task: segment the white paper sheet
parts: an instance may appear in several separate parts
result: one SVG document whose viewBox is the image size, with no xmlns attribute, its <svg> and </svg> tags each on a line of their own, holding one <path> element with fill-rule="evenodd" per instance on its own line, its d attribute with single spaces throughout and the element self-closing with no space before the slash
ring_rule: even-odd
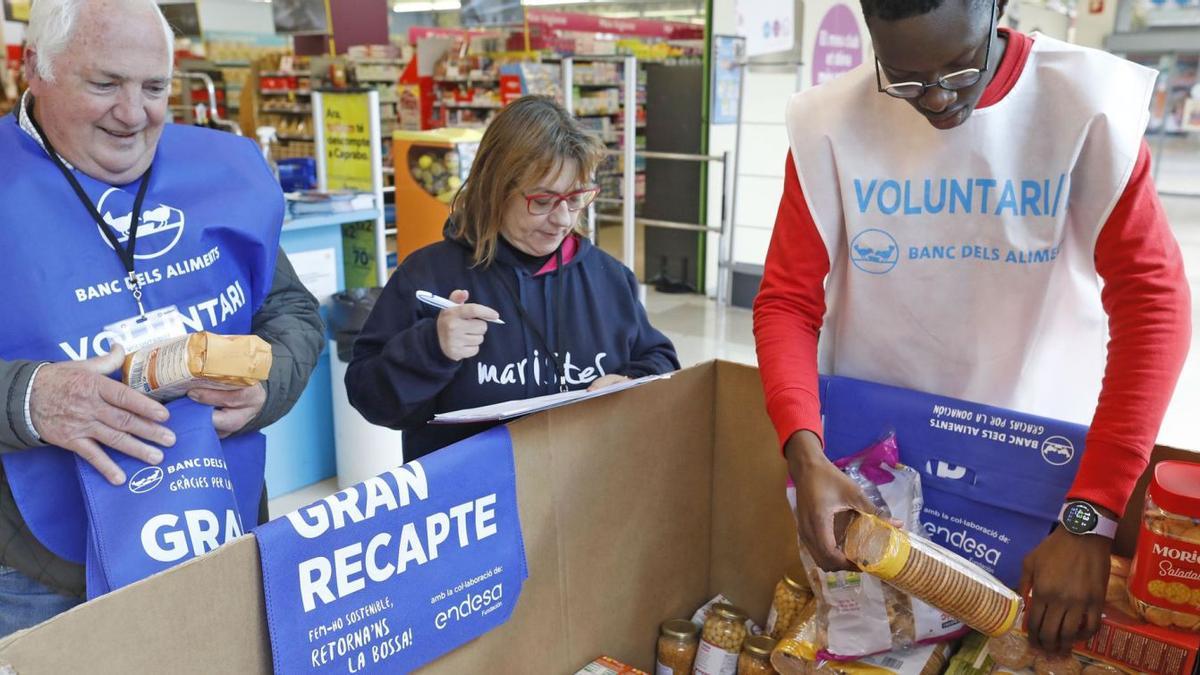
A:
<svg viewBox="0 0 1200 675">
<path fill-rule="evenodd" d="M 520 399 L 484 406 L 438 414 L 428 423 L 433 424 L 458 424 L 505 420 L 586 400 L 614 393 L 642 385 L 655 380 L 670 378 L 670 374 L 648 376 L 615 384 L 593 392 L 582 390 L 559 393 L 526 399 Z"/>
</svg>

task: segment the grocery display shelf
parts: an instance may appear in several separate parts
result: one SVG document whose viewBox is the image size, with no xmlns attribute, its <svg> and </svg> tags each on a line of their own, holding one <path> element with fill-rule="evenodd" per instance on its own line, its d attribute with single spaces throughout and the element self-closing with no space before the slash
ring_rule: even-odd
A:
<svg viewBox="0 0 1200 675">
<path fill-rule="evenodd" d="M 277 139 L 281 141 L 313 142 L 316 139 L 310 135 L 296 135 L 278 134 Z"/>
<path fill-rule="evenodd" d="M 311 90 L 260 90 L 260 94 L 264 96 L 294 95 L 301 96 L 306 96 L 311 94 Z"/>
<path fill-rule="evenodd" d="M 437 84 L 499 84 L 499 78 L 484 77 L 486 78 L 461 78 L 457 79 L 451 78 L 435 78 L 434 81 Z"/>
<path fill-rule="evenodd" d="M 433 106 L 447 109 L 470 110 L 499 110 L 504 106 L 493 104 L 448 104 L 440 102 L 434 102 Z"/>
<path fill-rule="evenodd" d="M 312 115 L 312 108 L 260 108 L 260 114 L 279 114 L 302 115 Z"/>
</svg>

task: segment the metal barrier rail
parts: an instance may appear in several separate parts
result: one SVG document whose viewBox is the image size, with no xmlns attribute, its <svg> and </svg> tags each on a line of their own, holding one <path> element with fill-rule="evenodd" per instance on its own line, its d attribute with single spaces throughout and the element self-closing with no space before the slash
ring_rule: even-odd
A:
<svg viewBox="0 0 1200 675">
<path fill-rule="evenodd" d="M 193 80 L 201 82 L 205 88 L 208 100 L 208 115 L 214 125 L 239 136 L 243 135 L 241 128 L 237 123 L 222 118 L 219 113 L 214 80 L 205 72 L 177 71 L 171 76 L 184 81 Z"/>
</svg>

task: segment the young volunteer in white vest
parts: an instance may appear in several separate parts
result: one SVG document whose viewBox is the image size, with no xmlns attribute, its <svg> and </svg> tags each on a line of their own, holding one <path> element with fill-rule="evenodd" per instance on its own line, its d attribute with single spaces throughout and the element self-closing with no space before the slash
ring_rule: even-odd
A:
<svg viewBox="0 0 1200 675">
<path fill-rule="evenodd" d="M 767 405 L 798 489 L 799 535 L 823 568 L 844 569 L 849 565 L 833 544 L 832 514 L 851 507 L 870 508 L 856 487 L 828 462 L 822 451 L 817 371 L 932 392 L 1091 425 L 1065 521 L 1026 559 L 1023 585 L 1033 593 L 1026 619 L 1036 647 L 1059 653 L 1097 629 L 1108 576 L 1113 521 L 1124 508 L 1150 452 L 1185 356 L 1190 335 L 1190 300 L 1179 251 L 1152 184 L 1144 133 L 1156 73 L 1102 52 L 997 27 L 1006 0 L 861 0 L 877 59 L 829 83 L 795 95 L 787 110 L 790 145 L 785 187 L 755 309 L 755 334 Z"/>
<path fill-rule="evenodd" d="M 155 465 L 195 446 L 196 426 L 221 445 L 247 530 L 263 504 L 263 436 L 256 431 L 286 414 L 302 391 L 325 340 L 317 306 L 277 247 L 284 207 L 281 192 L 252 141 L 222 132 L 166 123 L 173 54 L 171 30 L 152 0 L 38 0 L 32 7 L 24 57 L 30 88 L 13 114 L 0 119 L 0 277 L 5 287 L 5 322 L 0 325 L 0 389 L 6 397 L 0 432 L 0 636 L 37 623 L 81 601 L 87 557 L 89 584 L 93 570 L 80 471 L 98 472 L 115 486 L 125 486 L 127 475 L 114 461 L 133 456 Z M 110 341 L 113 323 L 175 306 L 189 330 L 258 335 L 272 344 L 274 361 L 266 383 L 235 391 L 196 390 L 170 407 L 200 421 L 193 427 L 181 427 L 180 416 L 110 377 L 122 367 L 122 351 Z M 146 494 L 152 501 L 171 498 L 166 489 Z"/>
</svg>

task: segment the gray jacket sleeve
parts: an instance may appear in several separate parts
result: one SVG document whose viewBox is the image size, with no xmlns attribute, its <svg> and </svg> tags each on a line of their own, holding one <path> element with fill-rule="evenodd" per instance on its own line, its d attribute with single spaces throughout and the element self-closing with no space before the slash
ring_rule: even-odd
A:
<svg viewBox="0 0 1200 675">
<path fill-rule="evenodd" d="M 325 328 L 318 311 L 319 303 L 300 281 L 284 252 L 279 249 L 272 288 L 260 309 L 252 318 L 252 333 L 271 343 L 273 360 L 266 387 L 266 400 L 261 411 L 240 433 L 259 430 L 278 420 L 290 410 L 303 392 L 325 343 Z"/>
<path fill-rule="evenodd" d="M 25 417 L 26 392 L 31 378 L 39 362 L 23 360 L 4 361 L 0 359 L 0 391 L 6 394 L 6 414 L 0 422 L 0 453 L 26 449 L 43 445 L 38 439 L 30 434 Z"/>
</svg>

